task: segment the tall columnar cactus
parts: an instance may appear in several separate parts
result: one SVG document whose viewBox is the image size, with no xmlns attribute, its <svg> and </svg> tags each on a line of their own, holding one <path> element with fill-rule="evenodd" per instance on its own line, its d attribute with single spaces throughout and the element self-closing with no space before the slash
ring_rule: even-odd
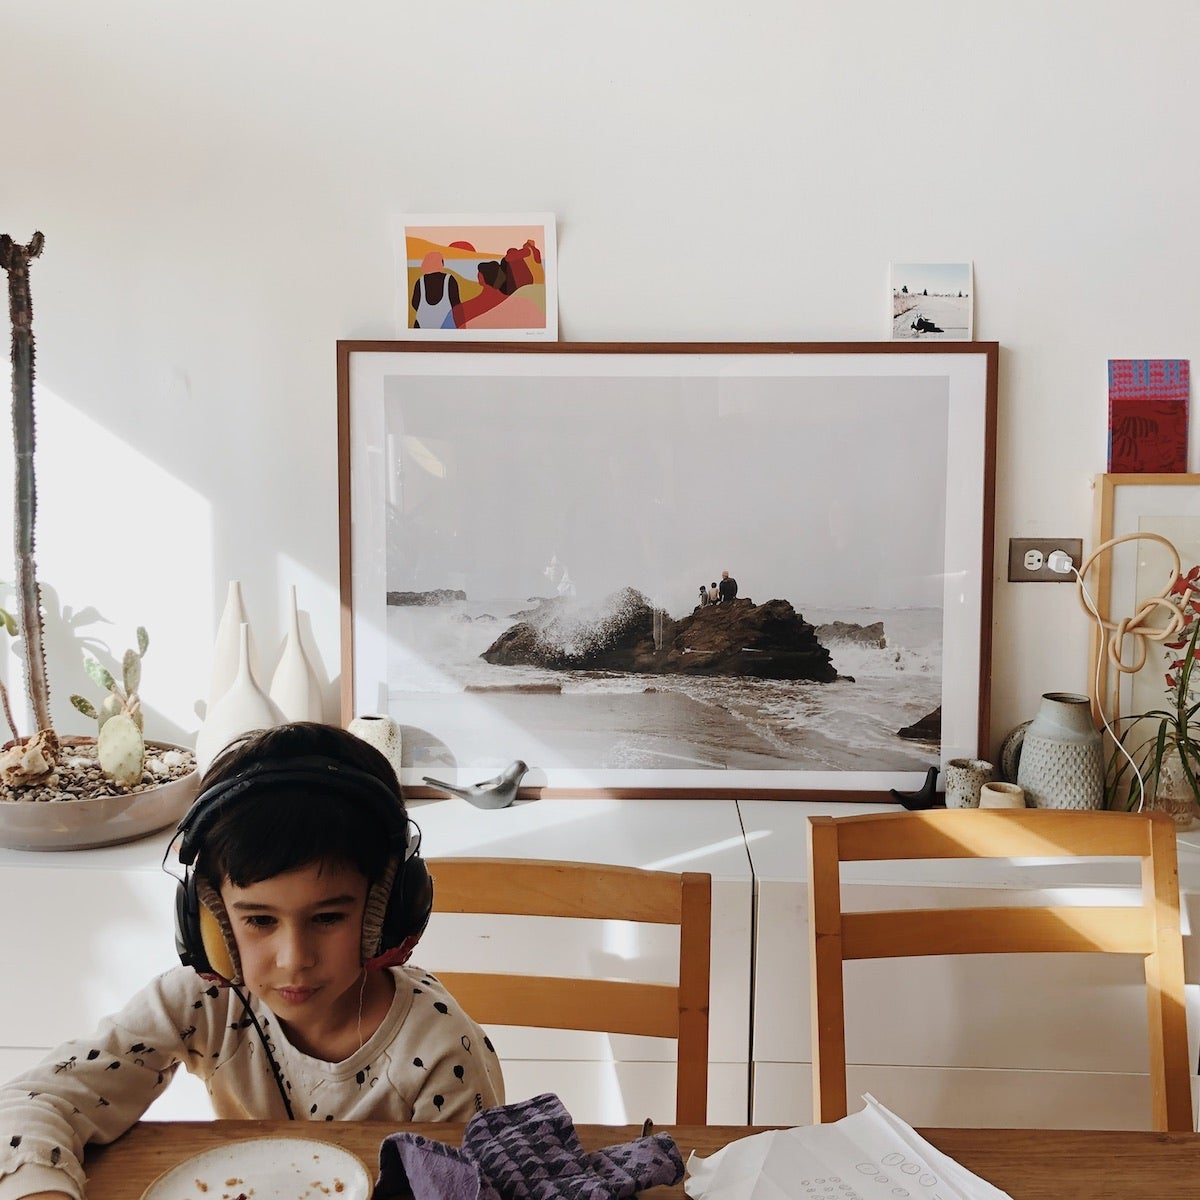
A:
<svg viewBox="0 0 1200 1200">
<path fill-rule="evenodd" d="M 7 272 L 12 332 L 12 412 L 16 471 L 14 541 L 16 572 L 18 623 L 25 647 L 25 684 L 37 731 L 52 731 L 40 592 L 34 562 L 36 503 L 34 464 L 35 436 L 34 409 L 34 344 L 29 276 L 29 263 L 41 254 L 45 237 L 37 231 L 26 246 L 17 245 L 9 235 L 0 235 L 0 263 Z"/>
<path fill-rule="evenodd" d="M 125 651 L 122 663 L 122 684 L 118 685 L 111 673 L 94 658 L 84 655 L 85 669 L 91 679 L 108 693 L 98 709 L 84 697 L 73 694 L 69 700 L 78 711 L 98 721 L 97 757 L 104 773 L 130 787 L 140 781 L 144 770 L 145 748 L 141 702 L 138 692 L 141 678 L 141 661 L 148 647 L 148 637 L 145 627 L 137 628 L 137 648 Z"/>
</svg>

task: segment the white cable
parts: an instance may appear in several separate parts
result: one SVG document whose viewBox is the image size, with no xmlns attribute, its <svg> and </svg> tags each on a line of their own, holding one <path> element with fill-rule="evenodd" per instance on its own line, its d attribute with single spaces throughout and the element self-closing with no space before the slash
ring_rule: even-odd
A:
<svg viewBox="0 0 1200 1200">
<path fill-rule="evenodd" d="M 1105 729 L 1114 744 L 1128 762 L 1137 780 L 1139 800 L 1136 812 L 1142 812 L 1145 805 L 1145 786 L 1143 777 L 1136 763 L 1112 728 L 1104 711 L 1101 689 L 1101 664 L 1103 660 L 1103 651 L 1096 654 L 1094 689 L 1097 708 Z M 1093 598 L 1087 588 L 1079 571 L 1072 564 L 1071 569 L 1076 578 L 1085 606 L 1097 622 L 1101 647 L 1103 646 L 1106 631 L 1103 619 Z"/>
</svg>

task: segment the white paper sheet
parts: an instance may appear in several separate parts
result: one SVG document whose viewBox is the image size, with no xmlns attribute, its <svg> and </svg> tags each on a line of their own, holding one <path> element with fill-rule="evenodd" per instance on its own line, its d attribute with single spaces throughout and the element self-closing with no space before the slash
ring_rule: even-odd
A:
<svg viewBox="0 0 1200 1200">
<path fill-rule="evenodd" d="M 962 1167 L 926 1141 L 907 1124 L 868 1094 L 865 1109 L 834 1123 L 759 1133 L 731 1143 L 706 1159 L 690 1155 L 685 1190 L 693 1200 L 891 1200 L 1012 1200 L 1007 1194 Z"/>
</svg>

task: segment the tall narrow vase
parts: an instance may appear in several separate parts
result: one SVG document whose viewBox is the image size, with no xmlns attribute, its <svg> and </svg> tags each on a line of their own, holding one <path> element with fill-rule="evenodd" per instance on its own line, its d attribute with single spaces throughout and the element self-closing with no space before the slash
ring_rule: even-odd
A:
<svg viewBox="0 0 1200 1200">
<path fill-rule="evenodd" d="M 1022 744 L 1016 781 L 1025 793 L 1029 808 L 1098 809 L 1103 807 L 1104 785 L 1104 761 L 1102 737 L 1093 722 L 1089 697 L 1070 693 L 1051 692 L 1043 695 L 1037 714 L 1026 730 Z"/>
<path fill-rule="evenodd" d="M 296 590 L 294 584 L 291 589 L 291 602 L 288 633 L 279 662 L 273 675 L 268 692 L 270 698 L 278 707 L 288 721 L 322 721 L 323 713 L 319 682 L 304 650 L 300 634 Z"/>
<path fill-rule="evenodd" d="M 228 586 L 226 602 L 219 621 L 213 647 L 207 701 L 209 708 L 220 699 L 236 679 L 238 670 L 242 626 L 249 628 L 239 580 L 230 580 Z M 252 634 L 248 634 L 250 671 L 253 676 L 257 674 L 257 657 Z"/>
<path fill-rule="evenodd" d="M 203 772 L 217 755 L 235 738 L 244 733 L 281 724 L 285 719 L 279 709 L 256 683 L 250 669 L 249 652 L 249 626 L 244 622 L 240 629 L 238 670 L 233 682 L 216 703 L 210 705 L 197 737 L 196 749 L 197 769 Z"/>
</svg>

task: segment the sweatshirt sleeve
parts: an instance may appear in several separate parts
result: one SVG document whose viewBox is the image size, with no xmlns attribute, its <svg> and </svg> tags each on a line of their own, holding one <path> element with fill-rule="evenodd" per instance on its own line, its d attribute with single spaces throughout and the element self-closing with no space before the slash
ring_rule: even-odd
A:
<svg viewBox="0 0 1200 1200">
<path fill-rule="evenodd" d="M 181 967 L 165 973 L 135 995 L 120 1012 L 104 1018 L 89 1037 L 65 1042 L 39 1063 L 0 1088 L 0 1200 L 12 1200 L 35 1191 L 54 1188 L 81 1197 L 84 1191 L 83 1152 L 88 1143 L 109 1143 L 132 1126 L 164 1089 L 182 1060 L 194 1073 L 205 1074 L 211 1057 L 199 1048 L 221 1037 L 227 1006 L 209 994 L 210 986 L 190 969 Z"/>
</svg>

